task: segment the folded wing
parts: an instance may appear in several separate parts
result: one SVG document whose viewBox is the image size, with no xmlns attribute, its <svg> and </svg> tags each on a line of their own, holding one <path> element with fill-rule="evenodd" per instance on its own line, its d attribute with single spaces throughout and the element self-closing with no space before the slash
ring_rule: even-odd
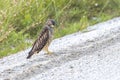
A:
<svg viewBox="0 0 120 80">
<path fill-rule="evenodd" d="M 34 43 L 32 48 L 27 57 L 27 59 L 31 57 L 36 51 L 37 53 L 42 50 L 45 45 L 46 45 L 48 40 L 49 40 L 49 31 L 47 27 L 44 27 L 44 28 L 38 38 Z"/>
</svg>

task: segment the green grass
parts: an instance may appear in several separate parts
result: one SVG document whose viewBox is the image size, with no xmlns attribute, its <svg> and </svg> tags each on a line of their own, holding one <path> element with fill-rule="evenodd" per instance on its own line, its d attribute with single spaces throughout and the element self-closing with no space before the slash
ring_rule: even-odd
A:
<svg viewBox="0 0 120 80">
<path fill-rule="evenodd" d="M 26 39 L 31 39 L 34 41 L 37 36 L 39 33 L 46 20 L 49 18 L 51 18 L 55 19 L 57 23 L 57 27 L 55 29 L 55 38 L 57 38 L 65 35 L 70 34 L 74 32 L 80 31 L 86 28 L 91 25 L 108 20 L 114 17 L 116 17 L 120 15 L 120 0 L 105 0 L 107 1 L 99 0 L 55 0 L 0 0 L 0 46 L 0 58 L 17 52 L 22 50 L 26 49 L 32 45 L 31 43 L 26 42 Z"/>
</svg>

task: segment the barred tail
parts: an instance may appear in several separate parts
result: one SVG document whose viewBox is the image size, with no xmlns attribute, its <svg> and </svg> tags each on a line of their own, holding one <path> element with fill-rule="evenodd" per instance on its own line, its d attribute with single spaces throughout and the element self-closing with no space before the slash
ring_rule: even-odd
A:
<svg viewBox="0 0 120 80">
<path fill-rule="evenodd" d="M 27 57 L 28 60 L 34 53 L 35 52 L 30 51 Z"/>
</svg>

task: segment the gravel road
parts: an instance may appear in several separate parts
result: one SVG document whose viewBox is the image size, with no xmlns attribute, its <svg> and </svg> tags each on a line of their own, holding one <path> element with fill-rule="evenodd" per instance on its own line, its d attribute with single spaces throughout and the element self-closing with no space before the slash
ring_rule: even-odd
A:
<svg viewBox="0 0 120 80">
<path fill-rule="evenodd" d="M 94 25 L 95 26 L 89 26 L 86 30 L 82 32 L 78 32 L 53 40 L 52 44 L 50 45 L 49 49 L 55 53 L 52 55 L 46 55 L 44 51 L 42 51 L 38 54 L 34 55 L 31 59 L 27 60 L 26 57 L 28 53 L 31 48 L 25 50 L 9 56 L 0 59 L 0 80 L 120 80 L 120 17 L 119 17 L 108 21 Z"/>
</svg>

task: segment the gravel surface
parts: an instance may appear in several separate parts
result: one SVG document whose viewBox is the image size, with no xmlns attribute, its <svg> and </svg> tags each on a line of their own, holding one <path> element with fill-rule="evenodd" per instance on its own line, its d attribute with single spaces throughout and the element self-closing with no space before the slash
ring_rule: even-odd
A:
<svg viewBox="0 0 120 80">
<path fill-rule="evenodd" d="M 0 59 L 0 80 L 120 80 L 120 53 L 120 19 L 119 17 L 108 21 L 88 27 L 85 32 L 80 32 L 74 33 L 58 39 L 53 40 L 52 44 L 50 45 L 49 49 L 55 53 L 52 55 L 46 55 L 44 51 L 42 51 L 38 54 L 34 55 L 31 59 L 27 60 L 26 57 L 28 53 L 31 48 L 28 49 L 17 53 L 18 54 L 11 55 Z"/>
</svg>

